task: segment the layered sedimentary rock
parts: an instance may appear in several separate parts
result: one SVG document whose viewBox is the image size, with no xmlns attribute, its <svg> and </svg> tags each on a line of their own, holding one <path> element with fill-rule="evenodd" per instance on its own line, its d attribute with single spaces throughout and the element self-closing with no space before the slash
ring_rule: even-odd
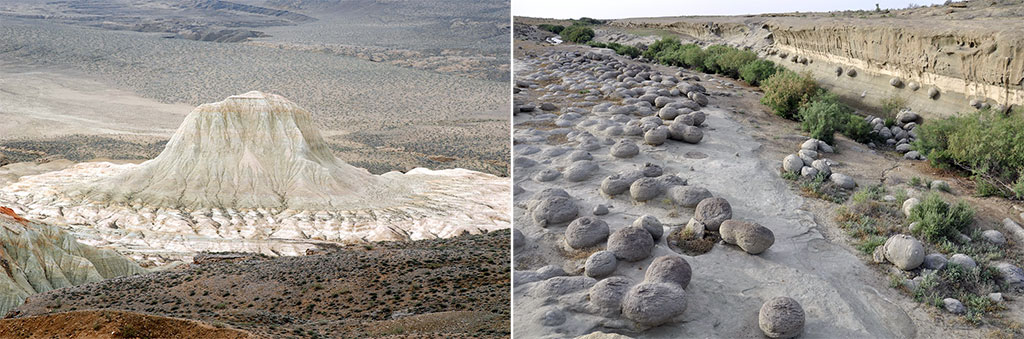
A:
<svg viewBox="0 0 1024 339">
<path fill-rule="evenodd" d="M 309 112 L 280 96 L 251 91 L 216 103 L 201 105 L 189 114 L 158 157 L 140 164 L 82 163 L 65 170 L 26 177 L 0 190 L 0 200 L 31 217 L 71 226 L 73 232 L 90 245 L 116 247 L 138 260 L 150 259 L 155 264 L 187 258 L 196 251 L 241 251 L 280 255 L 297 255 L 321 242 L 350 242 L 423 239 L 509 228 L 508 179 L 461 169 L 435 171 L 419 168 L 406 173 L 392 172 L 377 176 L 335 158 L 314 125 Z"/>
<path fill-rule="evenodd" d="M 912 107 L 928 116 L 946 116 L 975 109 L 970 102 L 987 103 L 992 107 L 1024 105 L 1024 38 L 1020 4 L 978 4 L 962 8 L 940 6 L 880 13 L 821 13 L 743 17 L 675 17 L 626 19 L 613 21 L 612 25 L 628 28 L 668 30 L 704 43 L 721 43 L 752 48 L 770 60 L 792 70 L 811 73 L 821 84 L 832 89 L 850 102 L 868 108 L 879 108 L 882 100 L 893 96 L 902 98 Z"/>
<path fill-rule="evenodd" d="M 140 266 L 129 259 L 113 251 L 100 249 L 79 243 L 75 237 L 54 226 L 24 219 L 8 208 L 0 206 L 0 264 L 4 268 L 0 278 L 0 315 L 6 314 L 10 310 L 22 304 L 27 296 L 59 288 L 78 285 L 115 277 L 146 272 Z"/>
</svg>

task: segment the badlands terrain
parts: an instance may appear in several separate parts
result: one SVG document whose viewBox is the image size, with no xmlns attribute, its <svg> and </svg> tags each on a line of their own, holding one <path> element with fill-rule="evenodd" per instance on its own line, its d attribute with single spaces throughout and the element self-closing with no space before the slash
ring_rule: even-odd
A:
<svg viewBox="0 0 1024 339">
<path fill-rule="evenodd" d="M 119 1 L 0 1 L 0 85 L 0 115 L 9 123 L 1 130 L 0 151 L 13 162 L 66 158 L 76 162 L 102 158 L 136 160 L 154 158 L 192 107 L 251 90 L 274 92 L 313 108 L 315 124 L 322 129 L 333 153 L 376 174 L 419 167 L 438 169 L 463 168 L 508 176 L 508 1 L 400 2 L 366 0 L 346 1 Z"/>
<path fill-rule="evenodd" d="M 515 18 L 513 122 L 514 208 L 513 309 L 516 336 L 544 338 L 579 337 L 600 332 L 648 338 L 700 337 L 917 338 L 1021 337 L 1022 309 L 1019 292 L 1024 285 L 1019 234 L 1024 210 L 1018 202 L 996 197 L 978 197 L 974 181 L 893 150 L 893 146 L 862 144 L 837 133 L 832 144 L 809 139 L 798 123 L 778 116 L 761 103 L 762 90 L 731 78 L 619 56 L 610 49 L 571 44 L 551 45 L 553 34 L 536 28 L 541 23 L 570 25 L 564 20 Z M 1003 85 L 1006 91 L 982 92 L 980 73 L 959 73 L 963 88 L 939 81 L 942 72 L 922 63 L 920 72 L 894 73 L 896 60 L 857 61 L 797 50 L 799 62 L 776 62 L 799 72 L 826 65 L 832 80 L 819 80 L 823 75 L 811 72 L 821 86 L 839 94 L 868 121 L 881 114 L 880 103 L 862 99 L 861 92 L 874 101 L 895 91 L 911 97 L 896 123 L 911 130 L 903 120 L 919 122 L 977 108 L 960 101 L 975 98 L 992 106 L 1016 104 L 1012 92 L 1019 80 Z M 690 37 L 703 45 L 738 41 L 752 30 L 776 29 L 755 39 L 762 57 L 776 61 L 786 46 L 778 46 L 778 22 L 805 20 L 808 32 L 834 32 L 815 23 L 850 23 L 849 31 L 870 30 L 870 22 L 911 29 L 894 24 L 941 11 L 920 9 L 904 19 L 842 13 L 832 22 L 829 13 L 725 18 L 655 18 L 614 20 L 593 26 L 596 42 L 617 42 L 646 48 L 666 35 L 686 39 L 685 26 L 710 32 Z M 906 217 L 927 197 L 964 202 L 976 212 L 956 241 L 939 246 L 903 236 L 917 232 Z M 940 98 L 958 106 L 937 111 L 925 93 L 941 82 Z M 858 68 L 856 79 L 836 79 L 834 67 L 845 60 Z M 998 35 L 999 53 L 1015 53 L 1014 35 Z M 896 75 L 905 83 L 917 80 L 924 93 L 888 83 Z M 716 21 L 759 21 L 730 31 Z M 917 36 L 877 33 L 868 37 L 873 44 L 887 43 L 881 38 Z M 964 58 L 976 70 L 986 58 Z M 943 14 L 935 14 L 934 20 L 969 20 Z M 846 53 L 887 51 L 883 48 L 858 48 Z M 791 154 L 797 162 L 795 174 L 785 160 Z M 1003 80 L 1021 73 L 1001 70 Z M 859 84 L 848 88 L 834 84 L 840 81 Z M 1012 25 L 987 28 L 1012 31 Z M 968 30 L 959 34 L 992 36 Z M 989 20 L 1010 20 L 994 13 Z"/>
</svg>

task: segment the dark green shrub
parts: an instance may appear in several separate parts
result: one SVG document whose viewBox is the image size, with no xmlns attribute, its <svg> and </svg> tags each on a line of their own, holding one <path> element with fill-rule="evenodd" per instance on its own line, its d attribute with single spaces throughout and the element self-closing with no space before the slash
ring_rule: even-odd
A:
<svg viewBox="0 0 1024 339">
<path fill-rule="evenodd" d="M 586 43 L 594 37 L 595 33 L 592 29 L 586 26 L 580 25 L 572 25 L 562 30 L 560 34 L 564 40 L 582 44 Z"/>
<path fill-rule="evenodd" d="M 646 51 L 642 52 L 644 57 L 651 60 L 661 61 L 658 59 L 666 53 L 676 50 L 680 45 L 679 39 L 669 38 L 662 38 L 649 45 Z"/>
<path fill-rule="evenodd" d="M 766 105 L 773 109 L 776 114 L 782 117 L 793 120 L 797 120 L 799 107 L 810 100 L 817 90 L 817 86 L 813 79 L 807 75 L 799 75 L 793 72 L 783 70 L 776 73 L 763 82 L 761 87 L 764 92 L 761 103 Z"/>
<path fill-rule="evenodd" d="M 861 143 L 866 143 L 871 142 L 873 137 L 871 133 L 872 129 L 871 125 L 863 119 L 864 118 L 854 114 L 848 114 L 846 122 L 842 129 L 842 133 L 849 138 Z"/>
<path fill-rule="evenodd" d="M 763 81 L 772 75 L 776 73 L 776 67 L 773 62 L 765 60 L 755 60 L 748 63 L 739 69 L 739 77 L 752 86 L 758 86 Z"/>
<path fill-rule="evenodd" d="M 1016 115 L 1007 116 L 987 110 L 980 111 L 937 120 L 931 120 L 918 128 L 918 138 L 914 143 L 914 148 L 929 158 L 934 165 L 945 168 L 957 168 L 971 172 L 980 181 L 986 182 L 992 189 L 1000 191 L 1000 196 L 1017 196 L 1013 191 L 1015 184 L 1021 180 L 1021 174 L 1024 169 L 1024 119 Z"/>
<path fill-rule="evenodd" d="M 812 138 L 818 139 L 830 144 L 834 144 L 834 132 L 842 128 L 844 124 L 848 122 L 849 113 L 844 105 L 840 103 L 836 95 L 825 91 L 814 97 L 809 104 L 801 106 L 799 110 L 801 122 L 801 128 L 809 133 Z"/>
<path fill-rule="evenodd" d="M 757 60 L 757 55 L 753 52 L 729 47 L 717 56 L 715 61 L 718 69 L 718 73 L 735 79 L 739 77 L 739 73 L 740 69 L 748 64 Z"/>
<path fill-rule="evenodd" d="M 599 25 L 604 23 L 604 21 L 587 17 L 581 17 L 581 18 L 575 21 L 574 24 L 596 25 Z"/>
<path fill-rule="evenodd" d="M 695 44 L 686 44 L 679 47 L 678 52 L 680 63 L 683 66 L 691 68 L 695 68 L 699 71 L 705 71 L 703 67 L 705 56 L 704 49 Z"/>
<path fill-rule="evenodd" d="M 589 41 L 591 42 L 587 42 L 587 45 L 597 48 L 607 48 L 608 46 L 607 44 L 599 42 L 593 41 Z"/>
<path fill-rule="evenodd" d="M 960 201 L 953 206 L 946 202 L 937 194 L 932 193 L 926 196 L 922 202 L 912 208 L 908 221 L 920 223 L 916 231 L 923 239 L 934 243 L 946 239 L 955 239 L 958 234 L 964 230 L 973 222 L 974 210 L 967 203 Z"/>
<path fill-rule="evenodd" d="M 617 54 L 630 57 L 635 58 L 641 55 L 641 51 L 637 48 L 633 46 L 623 45 L 618 43 L 610 42 L 604 45 L 614 50 Z"/>
<path fill-rule="evenodd" d="M 561 33 L 565 28 L 565 27 L 561 25 L 543 24 L 536 26 L 540 29 L 551 32 L 557 34 Z"/>
<path fill-rule="evenodd" d="M 881 100 L 882 112 L 884 117 L 891 118 L 895 117 L 899 110 L 907 106 L 906 99 L 894 94 L 890 96 Z"/>
<path fill-rule="evenodd" d="M 712 73 L 721 73 L 721 69 L 719 65 L 719 59 L 725 54 L 733 50 L 733 48 L 725 45 L 713 45 L 707 47 L 704 51 L 703 72 Z"/>
</svg>

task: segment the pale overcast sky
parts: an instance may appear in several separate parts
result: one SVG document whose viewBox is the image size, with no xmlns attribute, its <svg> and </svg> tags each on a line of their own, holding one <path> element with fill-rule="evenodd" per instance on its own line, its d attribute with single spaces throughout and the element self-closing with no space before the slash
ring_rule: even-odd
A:
<svg viewBox="0 0 1024 339">
<path fill-rule="evenodd" d="M 588 17 L 602 19 L 640 17 L 689 16 L 696 15 L 733 15 L 792 12 L 817 12 L 840 10 L 874 9 L 877 2 L 882 8 L 906 8 L 909 4 L 928 5 L 941 3 L 945 1 L 926 1 L 873 0 L 865 1 L 847 0 L 833 1 L 811 0 L 704 0 L 698 1 L 686 0 L 523 0 L 511 0 L 513 15 L 522 16 L 565 19 L 570 18 Z"/>
</svg>

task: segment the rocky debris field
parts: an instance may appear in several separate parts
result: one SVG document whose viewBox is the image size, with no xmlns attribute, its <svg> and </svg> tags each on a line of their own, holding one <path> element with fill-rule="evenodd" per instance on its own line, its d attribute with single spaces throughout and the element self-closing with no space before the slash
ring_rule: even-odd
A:
<svg viewBox="0 0 1024 339">
<path fill-rule="evenodd" d="M 376 337 L 380 336 L 507 337 L 509 333 L 509 232 L 502 231 L 445 239 L 346 246 L 331 249 L 321 254 L 293 257 L 247 259 L 237 262 L 218 262 L 189 265 L 181 269 L 107 280 L 37 295 L 7 316 L 17 319 L 34 316 L 89 309 L 128 311 L 161 316 L 192 319 L 248 331 L 261 337 Z"/>
<path fill-rule="evenodd" d="M 727 80 L 676 68 L 647 65 L 581 46 L 543 47 L 517 42 L 514 106 L 514 300 L 516 333 L 533 337 L 573 337 L 600 331 L 652 337 L 704 336 L 740 337 L 767 336 L 851 337 L 978 336 L 979 332 L 935 322 L 932 311 L 922 309 L 895 289 L 884 288 L 885 279 L 832 231 L 828 211 L 810 211 L 821 203 L 800 196 L 816 190 L 845 199 L 864 183 L 860 165 L 829 160 L 833 145 L 805 138 L 765 139 L 752 118 L 741 123 L 736 106 L 751 94 Z M 811 187 L 796 193 L 783 176 L 789 170 L 797 175 L 807 171 L 830 172 Z M 898 126 L 909 140 L 909 119 Z M 894 244 L 891 257 L 900 262 L 902 253 Z M 781 161 L 793 148 L 801 151 Z M 832 173 L 836 168 L 858 174 Z"/>
</svg>

